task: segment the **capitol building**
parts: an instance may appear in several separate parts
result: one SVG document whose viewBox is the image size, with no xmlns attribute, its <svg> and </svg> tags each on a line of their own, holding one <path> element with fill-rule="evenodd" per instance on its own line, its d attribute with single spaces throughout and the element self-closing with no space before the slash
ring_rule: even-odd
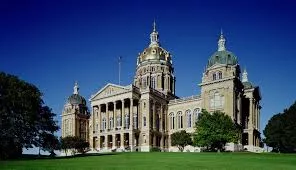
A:
<svg viewBox="0 0 296 170">
<path fill-rule="evenodd" d="M 136 63 L 136 68 L 133 81 L 129 86 L 123 86 L 109 83 L 92 95 L 89 100 L 91 108 L 87 109 L 87 102 L 84 97 L 80 96 L 77 82 L 74 87 L 74 92 L 68 99 L 64 107 L 62 114 L 62 137 L 69 136 L 78 136 L 84 139 L 90 143 L 90 148 L 94 151 L 102 152 L 121 151 L 129 150 L 130 151 L 148 152 L 153 148 L 158 148 L 164 151 L 178 151 L 177 147 L 171 146 L 171 135 L 175 132 L 182 130 L 192 134 L 195 130 L 195 123 L 203 108 L 209 112 L 221 111 L 230 116 L 234 122 L 242 127 L 242 134 L 238 144 L 228 143 L 226 149 L 234 151 L 244 148 L 246 150 L 255 152 L 259 148 L 260 136 L 260 104 L 261 96 L 259 87 L 251 83 L 248 79 L 248 74 L 246 70 L 242 71 L 238 62 L 238 58 L 231 52 L 226 49 L 226 40 L 222 32 L 218 40 L 218 49 L 209 57 L 199 85 L 201 92 L 192 96 L 183 98 L 178 97 L 175 90 L 176 80 L 174 73 L 173 59 L 171 54 L 160 44 L 159 38 L 159 34 L 154 23 L 152 31 L 150 35 L 150 44 L 137 56 Z M 184 151 L 199 151 L 199 147 L 186 146 Z"/>
</svg>

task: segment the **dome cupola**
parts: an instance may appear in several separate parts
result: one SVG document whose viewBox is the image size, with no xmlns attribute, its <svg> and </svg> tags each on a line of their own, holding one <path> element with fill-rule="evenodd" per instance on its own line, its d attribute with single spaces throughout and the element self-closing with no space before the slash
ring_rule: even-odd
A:
<svg viewBox="0 0 296 170">
<path fill-rule="evenodd" d="M 225 47 L 226 39 L 225 39 L 222 31 L 221 29 L 221 33 L 218 42 L 218 50 L 213 54 L 211 56 L 208 62 L 207 68 L 208 66 L 208 68 L 216 64 L 234 65 L 238 64 L 238 61 L 236 56 L 231 52 L 226 50 L 226 45 Z"/>
<path fill-rule="evenodd" d="M 153 26 L 153 30 L 151 34 L 150 35 L 150 43 L 148 47 L 144 49 L 144 51 L 140 53 L 139 54 L 137 61 L 137 65 L 149 61 L 160 61 L 172 63 L 171 58 L 171 54 L 166 50 L 160 46 L 159 39 L 159 35 L 156 29 L 156 24 L 154 20 Z"/>
<path fill-rule="evenodd" d="M 74 89 L 74 91 L 72 95 L 68 97 L 67 103 L 75 105 L 86 105 L 86 101 L 85 98 L 80 95 L 79 94 L 79 87 L 77 82 L 75 82 Z"/>
</svg>

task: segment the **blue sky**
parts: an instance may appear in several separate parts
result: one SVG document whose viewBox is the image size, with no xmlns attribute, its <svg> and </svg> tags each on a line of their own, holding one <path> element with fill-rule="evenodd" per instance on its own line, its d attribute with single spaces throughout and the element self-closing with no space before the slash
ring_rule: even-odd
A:
<svg viewBox="0 0 296 170">
<path fill-rule="evenodd" d="M 119 56 L 123 56 L 122 71 L 122 84 L 126 85 L 131 83 L 135 72 L 137 54 L 143 50 L 149 44 L 149 35 L 152 29 L 152 23 L 155 18 L 162 46 L 172 53 L 175 72 L 177 78 L 176 92 L 179 97 L 200 94 L 198 85 L 201 81 L 202 73 L 210 55 L 217 50 L 217 40 L 222 27 L 227 40 L 226 45 L 227 49 L 237 55 L 242 68 L 246 67 L 249 74 L 249 80 L 255 84 L 260 86 L 262 95 L 261 128 L 262 130 L 271 116 L 289 106 L 295 101 L 296 93 L 295 85 L 296 81 L 295 70 L 296 24 L 295 11 L 296 3 L 292 1 L 244 1 L 240 2 L 222 1 L 131 1 L 26 1 L 1 0 L 0 7 L 0 70 L 18 76 L 22 79 L 34 84 L 43 92 L 45 103 L 50 106 L 58 116 L 58 121 L 64 105 L 68 96 L 72 94 L 74 82 L 78 80 L 80 87 L 80 93 L 88 99 L 108 82 L 118 83 L 118 67 L 117 60 Z"/>
</svg>

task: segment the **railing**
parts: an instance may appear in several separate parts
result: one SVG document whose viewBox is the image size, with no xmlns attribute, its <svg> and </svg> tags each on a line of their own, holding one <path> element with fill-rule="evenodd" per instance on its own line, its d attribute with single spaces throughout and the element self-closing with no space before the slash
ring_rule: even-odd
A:
<svg viewBox="0 0 296 170">
<path fill-rule="evenodd" d="M 193 100 L 201 98 L 201 96 L 199 95 L 192 95 L 194 96 L 185 97 L 177 99 L 171 100 L 170 99 L 169 104 L 174 104 L 175 103 L 182 102 L 190 100 Z"/>
</svg>

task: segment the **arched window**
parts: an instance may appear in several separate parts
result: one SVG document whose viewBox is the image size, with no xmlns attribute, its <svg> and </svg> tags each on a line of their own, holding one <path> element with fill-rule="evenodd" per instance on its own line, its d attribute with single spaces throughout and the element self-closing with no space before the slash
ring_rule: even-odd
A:
<svg viewBox="0 0 296 170">
<path fill-rule="evenodd" d="M 170 129 L 174 129 L 175 125 L 174 121 L 175 123 L 175 117 L 173 111 L 172 114 L 171 112 L 169 116 L 170 118 Z"/>
<path fill-rule="evenodd" d="M 190 128 L 192 127 L 192 115 L 190 110 L 188 110 L 186 111 L 187 121 L 187 127 Z"/>
<path fill-rule="evenodd" d="M 156 86 L 156 78 L 154 77 L 152 77 L 152 84 L 151 86 L 154 90 Z"/>
<path fill-rule="evenodd" d="M 217 73 L 213 73 L 213 80 L 216 80 L 217 79 L 216 74 Z"/>
<path fill-rule="evenodd" d="M 199 108 L 195 108 L 197 109 L 194 109 L 193 113 L 194 119 L 194 123 L 197 122 L 198 119 L 200 114 L 198 113 L 200 113 L 200 109 Z"/>
<path fill-rule="evenodd" d="M 180 113 L 179 111 L 177 115 L 178 117 L 178 126 L 179 130 L 181 128 L 183 128 L 183 116 L 181 110 Z"/>
<path fill-rule="evenodd" d="M 143 120 L 143 125 L 145 128 L 146 124 L 146 117 L 144 115 Z"/>
<path fill-rule="evenodd" d="M 218 73 L 218 79 L 222 79 L 222 72 L 220 70 Z"/>
</svg>

